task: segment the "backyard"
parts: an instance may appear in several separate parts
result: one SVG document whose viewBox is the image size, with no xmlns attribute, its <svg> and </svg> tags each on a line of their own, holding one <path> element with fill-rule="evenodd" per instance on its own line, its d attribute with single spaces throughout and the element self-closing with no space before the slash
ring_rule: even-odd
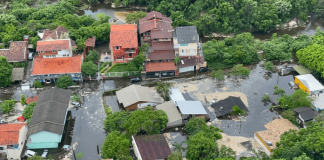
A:
<svg viewBox="0 0 324 160">
<path fill-rule="evenodd" d="M 108 72 L 123 72 L 128 71 L 128 64 L 126 63 L 122 64 L 117 64 L 113 65 L 111 69 L 110 68 Z"/>
</svg>

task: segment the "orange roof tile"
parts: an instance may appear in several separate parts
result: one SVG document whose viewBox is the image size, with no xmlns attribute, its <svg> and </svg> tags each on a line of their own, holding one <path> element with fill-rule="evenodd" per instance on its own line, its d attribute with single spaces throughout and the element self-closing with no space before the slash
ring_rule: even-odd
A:
<svg viewBox="0 0 324 160">
<path fill-rule="evenodd" d="M 39 41 L 37 42 L 37 46 L 36 51 L 44 51 L 61 50 L 65 50 L 70 49 L 70 40 L 68 39 L 64 40 L 55 40 Z"/>
<path fill-rule="evenodd" d="M 124 24 L 120 25 L 111 25 L 110 38 L 110 47 L 119 46 L 120 46 L 123 48 L 137 48 L 138 46 L 137 30 L 137 26 L 134 24 Z"/>
<path fill-rule="evenodd" d="M 19 131 L 22 127 L 26 125 L 25 123 L 11 123 L 7 124 L 0 124 L 0 145 L 7 145 L 18 144 L 19 138 Z"/>
<path fill-rule="evenodd" d="M 40 96 L 33 96 L 35 97 L 30 97 L 26 98 L 26 103 L 28 104 L 32 102 L 37 102 L 39 97 Z"/>
<path fill-rule="evenodd" d="M 44 32 L 43 38 L 42 38 L 43 40 L 50 39 L 62 39 L 67 38 L 69 37 L 69 33 L 67 29 L 62 26 L 60 26 L 55 29 L 54 30 L 50 30 L 46 29 Z"/>
<path fill-rule="evenodd" d="M 16 62 L 23 61 L 27 60 L 27 53 L 28 43 L 25 41 L 12 41 L 14 42 L 10 42 L 10 49 L 1 49 L 0 52 L 0 56 L 5 56 L 7 58 L 8 62 Z"/>
<path fill-rule="evenodd" d="M 91 47 L 95 47 L 96 36 L 91 37 L 93 38 L 88 38 L 85 43 L 85 45 Z"/>
<path fill-rule="evenodd" d="M 159 62 L 157 63 L 147 63 L 146 66 L 146 72 L 150 72 L 165 71 L 175 70 L 175 67 L 174 62 Z"/>
<path fill-rule="evenodd" d="M 43 58 L 39 56 L 36 56 L 34 60 L 34 65 L 32 75 L 37 75 L 52 74 L 56 74 L 75 73 L 81 73 L 82 55 L 78 55 L 78 56 L 71 57 L 51 58 Z"/>
</svg>

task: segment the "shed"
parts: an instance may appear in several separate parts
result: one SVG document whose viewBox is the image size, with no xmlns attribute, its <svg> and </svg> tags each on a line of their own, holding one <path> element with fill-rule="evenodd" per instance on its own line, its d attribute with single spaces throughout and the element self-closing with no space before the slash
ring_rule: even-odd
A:
<svg viewBox="0 0 324 160">
<path fill-rule="evenodd" d="M 304 123 L 307 122 L 311 121 L 312 120 L 317 116 L 317 112 L 315 112 L 312 108 L 306 107 L 299 107 L 292 110 L 296 113 L 296 114 L 298 118 L 297 117 L 297 121 L 300 125 L 300 127 L 304 127 Z"/>
<path fill-rule="evenodd" d="M 166 102 L 162 104 L 156 106 L 156 109 L 165 111 L 167 115 L 169 121 L 168 122 L 166 126 L 166 128 L 174 127 L 179 126 L 183 125 L 182 124 L 182 119 L 181 115 L 175 105 L 173 101 L 169 101 L 167 102 Z"/>
<path fill-rule="evenodd" d="M 307 74 L 303 75 L 295 76 L 295 82 L 298 87 L 302 90 L 310 94 L 311 96 L 312 94 L 316 95 L 320 93 L 324 93 L 324 86 L 311 74 Z"/>
<path fill-rule="evenodd" d="M 176 105 L 179 109 L 182 115 L 206 115 L 207 113 L 205 109 L 200 101 L 176 101 L 175 103 Z"/>
<path fill-rule="evenodd" d="M 170 88 L 170 98 L 175 104 L 175 101 L 185 101 L 185 99 L 182 94 L 178 88 Z"/>
<path fill-rule="evenodd" d="M 211 106 L 214 110 L 217 118 L 218 117 L 223 116 L 232 112 L 233 110 L 233 106 L 237 105 L 240 109 L 248 111 L 247 107 L 245 105 L 239 97 L 237 97 L 229 96 L 229 97 L 223 100 L 218 101 L 218 102 L 211 105 Z"/>
<path fill-rule="evenodd" d="M 24 79 L 24 68 L 13 68 L 12 71 L 12 81 L 20 81 Z"/>
</svg>

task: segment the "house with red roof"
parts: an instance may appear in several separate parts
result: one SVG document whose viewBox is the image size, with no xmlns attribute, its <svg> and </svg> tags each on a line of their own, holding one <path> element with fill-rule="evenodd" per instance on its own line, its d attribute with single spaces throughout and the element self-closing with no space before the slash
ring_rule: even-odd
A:
<svg viewBox="0 0 324 160">
<path fill-rule="evenodd" d="M 38 41 L 37 44 L 36 51 L 40 54 L 38 55 L 44 58 L 48 58 L 63 57 L 71 57 L 73 56 L 72 49 L 71 39 L 54 39 L 56 40 L 51 39 L 50 40 Z"/>
<path fill-rule="evenodd" d="M 4 124 L 0 124 L 0 153 L 3 155 L 7 155 L 7 156 L 3 158 L 11 159 L 21 159 L 22 152 L 25 144 L 27 132 L 28 131 L 26 123 L 6 123 Z"/>
<path fill-rule="evenodd" d="M 26 62 L 28 57 L 28 44 L 29 36 L 27 35 L 24 36 L 24 41 L 14 41 L 10 42 L 9 47 L 9 49 L 0 49 L 0 56 L 2 56 L 6 57 L 9 63 L 18 62 Z"/>
<path fill-rule="evenodd" d="M 137 29 L 137 25 L 135 24 L 121 24 L 119 25 L 111 25 L 110 38 L 110 42 L 109 46 L 111 51 L 111 60 L 115 62 L 116 63 L 123 63 L 128 62 L 128 61 L 133 59 L 134 57 L 138 55 L 138 46 Z"/>
</svg>

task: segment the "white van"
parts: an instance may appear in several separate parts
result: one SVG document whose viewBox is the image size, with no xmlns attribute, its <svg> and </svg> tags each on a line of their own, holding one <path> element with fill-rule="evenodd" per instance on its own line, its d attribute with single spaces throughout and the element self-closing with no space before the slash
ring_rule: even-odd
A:
<svg viewBox="0 0 324 160">
<path fill-rule="evenodd" d="M 36 155 L 37 153 L 33 151 L 29 150 L 27 150 L 25 154 L 25 156 L 30 157 L 32 157 Z"/>
</svg>

